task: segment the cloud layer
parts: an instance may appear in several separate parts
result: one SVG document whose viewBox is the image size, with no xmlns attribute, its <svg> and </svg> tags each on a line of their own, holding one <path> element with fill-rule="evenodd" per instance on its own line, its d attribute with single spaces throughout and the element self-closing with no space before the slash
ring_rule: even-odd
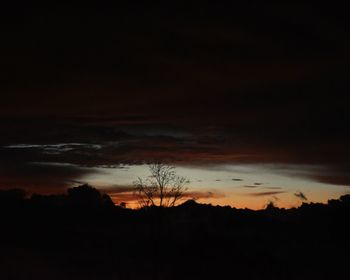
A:
<svg viewBox="0 0 350 280">
<path fill-rule="evenodd" d="M 0 84 L 1 101 L 0 106 L 0 187 L 27 186 L 34 188 L 65 188 L 69 180 L 77 180 L 99 166 L 117 167 L 121 164 L 135 164 L 160 159 L 180 165 L 210 166 L 218 164 L 259 164 L 300 166 L 293 171 L 278 170 L 288 175 L 306 177 L 324 183 L 339 185 L 350 185 L 350 133 L 347 128 L 350 118 L 348 107 L 349 78 L 347 69 L 349 62 L 348 18 L 342 9 L 318 3 L 296 3 L 289 1 L 283 3 L 251 1 L 247 3 L 223 5 L 200 3 L 185 11 L 175 2 L 159 7 L 140 5 L 139 9 L 128 3 L 116 10 L 100 6 L 76 10 L 58 6 L 51 10 L 30 9 L 23 13 L 16 7 L 3 15 L 1 24 L 3 29 L 1 49 Z"/>
</svg>

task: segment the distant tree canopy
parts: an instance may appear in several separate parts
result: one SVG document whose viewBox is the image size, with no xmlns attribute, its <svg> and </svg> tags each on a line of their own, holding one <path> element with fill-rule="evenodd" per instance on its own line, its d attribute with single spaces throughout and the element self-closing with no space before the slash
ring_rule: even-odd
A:
<svg viewBox="0 0 350 280">
<path fill-rule="evenodd" d="M 0 206 L 4 206 L 9 207 L 7 206 L 16 207 L 21 203 L 22 203 L 25 198 L 26 193 L 25 192 L 24 190 L 20 189 L 11 189 L 9 190 L 0 190 L 0 201 L 1 205 Z"/>
<path fill-rule="evenodd" d="M 68 192 L 68 198 L 71 203 L 78 207 L 91 208 L 96 208 L 104 205 L 107 206 L 113 206 L 114 204 L 109 196 L 105 194 L 101 194 L 98 190 L 91 186 L 87 184 L 84 184 L 77 187 L 69 188 L 67 192 Z"/>
<path fill-rule="evenodd" d="M 134 192 L 136 196 L 141 207 L 155 206 L 164 207 L 171 207 L 176 205 L 180 200 L 183 196 L 186 190 L 187 190 L 186 185 L 190 182 L 187 178 L 176 175 L 175 167 L 168 165 L 164 163 L 155 163 L 150 165 L 149 166 L 150 176 L 145 179 L 139 177 L 137 181 L 134 182 L 135 190 Z"/>
<path fill-rule="evenodd" d="M 350 194 L 345 194 L 347 195 L 343 195 L 338 199 L 334 199 L 328 200 L 328 205 L 331 206 L 336 206 L 334 207 L 341 206 L 346 206 L 350 207 Z"/>
<path fill-rule="evenodd" d="M 345 195 L 337 199 L 329 200 L 328 204 L 305 202 L 299 208 L 283 209 L 275 207 L 272 202 L 265 209 L 257 210 L 241 209 L 198 203 L 192 199 L 174 207 L 165 208 L 155 207 L 149 211 L 130 209 L 114 206 L 107 197 L 89 185 L 82 185 L 68 190 L 67 194 L 24 196 L 24 191 L 14 190 L 0 190 L 0 217 L 1 223 L 0 238 L 2 245 L 0 252 L 1 264 L 0 279 L 53 279 L 96 279 L 96 277 L 110 279 L 192 279 L 226 279 L 233 269 L 236 279 L 348 279 L 348 253 L 350 249 L 349 237 L 350 195 Z M 179 195 L 170 201 L 175 204 Z"/>
<path fill-rule="evenodd" d="M 0 190 L 0 208 L 5 209 L 13 209 L 32 206 L 43 209 L 50 208 L 59 208 L 73 210 L 99 209 L 126 208 L 126 203 L 122 202 L 117 207 L 113 202 L 109 195 L 103 193 L 88 184 L 84 184 L 77 187 L 69 188 L 66 194 L 54 194 L 48 195 L 32 194 L 30 197 L 23 189 L 10 189 Z M 186 189 L 185 184 L 190 182 L 183 177 L 178 177 L 175 172 L 174 167 L 163 165 L 157 166 L 150 166 L 151 176 L 144 181 L 140 178 L 135 184 L 135 192 L 138 197 L 141 206 L 177 206 L 179 202 L 184 196 Z M 345 194 L 336 199 L 330 199 L 327 204 L 309 202 L 309 203 L 304 202 L 298 209 L 303 212 L 306 209 L 325 209 L 344 210 L 348 211 L 350 208 L 350 194 Z M 281 209 L 276 206 L 270 201 L 264 209 L 258 211 L 275 210 L 271 212 L 286 211 L 292 213 L 296 209 Z M 182 204 L 182 207 L 191 207 L 204 206 L 204 204 L 199 204 L 193 199 Z M 205 207 L 220 208 L 219 206 L 215 207 L 207 204 Z"/>
<path fill-rule="evenodd" d="M 40 208 L 68 208 L 71 210 L 95 210 L 109 208 L 114 207 L 114 204 L 112 200 L 109 195 L 101 193 L 93 187 L 87 184 L 84 184 L 77 187 L 70 188 L 67 190 L 67 194 L 54 194 L 46 195 L 36 194 L 32 194 L 29 200 L 29 203 L 36 206 Z M 24 194 L 18 190 L 11 190 L 7 191 L 0 191 L 0 203 L 2 196 L 7 197 L 9 201 L 14 201 L 24 200 Z"/>
</svg>

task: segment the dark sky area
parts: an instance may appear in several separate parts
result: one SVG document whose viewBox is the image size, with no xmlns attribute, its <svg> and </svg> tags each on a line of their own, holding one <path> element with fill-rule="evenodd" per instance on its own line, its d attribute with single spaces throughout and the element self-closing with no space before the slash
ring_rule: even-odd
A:
<svg viewBox="0 0 350 280">
<path fill-rule="evenodd" d="M 244 4 L 238 4 L 233 1 L 204 1 L 192 2 L 166 1 L 161 5 L 127 1 L 118 7 L 99 5 L 78 8 L 67 5 L 58 5 L 49 9 L 40 9 L 18 4 L 0 10 L 1 43 L 0 48 L 0 188 L 25 186 L 37 190 L 46 190 L 49 186 L 63 188 L 67 182 L 89 172 L 87 167 L 135 164 L 154 159 L 164 159 L 173 163 L 200 166 L 228 163 L 274 163 L 321 166 L 323 171 L 312 173 L 313 180 L 338 185 L 350 185 L 349 80 L 350 44 L 348 12 L 334 2 L 323 4 L 315 1 L 306 3 L 261 1 L 248 1 Z"/>
</svg>

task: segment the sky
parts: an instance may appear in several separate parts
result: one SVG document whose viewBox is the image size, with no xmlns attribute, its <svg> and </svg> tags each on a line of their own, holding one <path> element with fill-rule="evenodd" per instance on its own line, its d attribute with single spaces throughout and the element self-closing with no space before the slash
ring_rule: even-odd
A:
<svg viewBox="0 0 350 280">
<path fill-rule="evenodd" d="M 176 166 L 178 173 L 191 179 L 187 198 L 196 198 L 199 202 L 259 209 L 271 201 L 282 207 L 294 207 L 305 201 L 322 202 L 350 192 L 350 144 L 348 99 L 349 83 L 349 24 L 346 11 L 335 4 L 323 4 L 313 1 L 307 3 L 259 1 L 237 4 L 230 1 L 189 1 L 184 4 L 174 0 L 159 4 L 129 1 L 116 7 L 99 4 L 81 7 L 59 4 L 39 9 L 28 4 L 7 6 L 0 12 L 1 43 L 0 48 L 0 189 L 23 188 L 29 193 L 62 193 L 69 187 L 85 182 L 109 193 L 117 204 L 123 200 L 133 205 L 130 195 L 132 183 L 138 176 L 148 176 L 146 163 L 160 160 Z"/>
</svg>

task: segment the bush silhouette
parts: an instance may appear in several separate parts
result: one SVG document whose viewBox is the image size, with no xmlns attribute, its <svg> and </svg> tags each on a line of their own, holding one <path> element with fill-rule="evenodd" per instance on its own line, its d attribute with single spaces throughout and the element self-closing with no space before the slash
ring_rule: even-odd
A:
<svg viewBox="0 0 350 280">
<path fill-rule="evenodd" d="M 101 208 L 105 206 L 109 206 L 109 207 L 114 205 L 110 197 L 106 194 L 101 194 L 98 190 L 88 184 L 84 184 L 77 187 L 69 188 L 67 192 L 68 192 L 68 200 L 69 204 L 75 208 L 80 209 L 97 209 Z"/>
</svg>

